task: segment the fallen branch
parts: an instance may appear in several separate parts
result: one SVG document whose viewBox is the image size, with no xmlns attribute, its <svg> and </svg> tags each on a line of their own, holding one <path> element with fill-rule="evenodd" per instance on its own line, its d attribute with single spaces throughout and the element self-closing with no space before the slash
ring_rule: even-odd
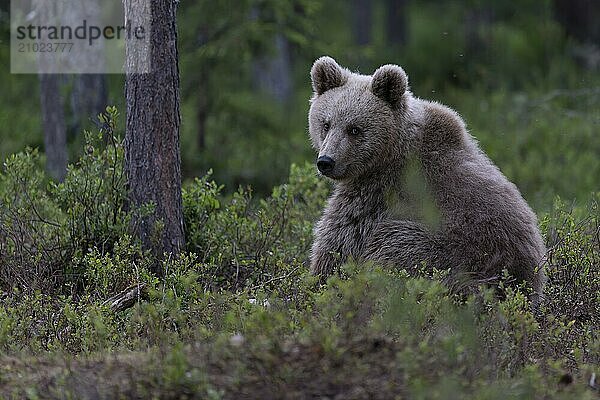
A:
<svg viewBox="0 0 600 400">
<path fill-rule="evenodd" d="M 118 312 L 123 311 L 133 306 L 137 302 L 147 295 L 146 290 L 146 283 L 134 285 L 129 287 L 123 291 L 104 301 L 103 305 L 109 305 L 113 312 Z"/>
</svg>

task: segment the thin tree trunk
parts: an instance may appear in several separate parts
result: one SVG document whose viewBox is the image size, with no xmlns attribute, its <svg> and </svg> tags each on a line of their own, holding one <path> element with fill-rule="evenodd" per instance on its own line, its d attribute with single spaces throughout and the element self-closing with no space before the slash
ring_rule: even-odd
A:
<svg viewBox="0 0 600 400">
<path fill-rule="evenodd" d="M 62 98 L 60 94 L 60 75 L 52 74 L 39 74 L 42 121 L 42 127 L 44 135 L 44 142 L 46 158 L 46 170 L 53 178 L 62 181 L 66 174 L 67 161 L 66 138 L 66 129 Z"/>
<path fill-rule="evenodd" d="M 69 132 L 75 135 L 80 134 L 83 128 L 89 128 L 91 120 L 96 122 L 97 115 L 105 110 L 107 103 L 107 92 L 106 75 L 97 73 L 72 74 L 71 109 L 72 116 L 69 125 Z M 64 5 L 62 16 L 68 26 L 76 26 L 86 21 L 90 24 L 101 25 L 103 21 L 102 13 L 101 0 L 72 1 L 68 5 Z M 86 53 L 74 52 L 72 59 L 77 65 L 96 68 L 101 72 L 107 64 L 101 52 L 97 51 L 93 53 Z M 93 45 L 98 49 L 104 49 L 104 43 L 101 41 Z"/>
<path fill-rule="evenodd" d="M 207 91 L 208 81 L 208 75 L 204 69 L 203 71 L 199 71 L 200 77 L 198 84 L 199 95 L 197 95 L 197 107 L 196 111 L 197 127 L 197 132 L 196 141 L 198 150 L 203 151 L 206 146 L 206 123 L 209 113 L 209 108 L 210 106 L 208 97 L 204 95 Z"/>
<path fill-rule="evenodd" d="M 387 38 L 390 43 L 396 45 L 404 45 L 407 41 L 407 25 L 406 10 L 407 0 L 386 0 L 386 23 Z"/>
<path fill-rule="evenodd" d="M 136 208 L 152 202 L 155 207 L 151 215 L 138 215 L 134 225 L 145 249 L 150 249 L 159 259 L 166 253 L 178 253 L 184 247 L 184 233 L 182 209 L 179 134 L 180 121 L 179 98 L 179 78 L 176 21 L 176 0 L 153 0 L 150 4 L 151 10 L 140 10 L 139 2 L 132 0 L 124 0 L 126 20 L 135 23 L 145 17 L 141 13 L 151 16 L 151 31 L 149 39 L 149 57 L 146 61 L 142 59 L 145 48 L 133 40 L 127 43 L 127 67 L 126 88 L 127 114 L 125 147 L 126 153 L 125 157 L 131 207 Z M 144 62 L 149 62 L 149 73 L 137 73 L 136 68 L 142 66 Z"/>
<path fill-rule="evenodd" d="M 274 50 L 272 54 L 268 54 L 261 57 L 254 63 L 254 75 L 259 89 L 273 97 L 277 102 L 285 104 L 289 103 L 292 93 L 292 85 L 289 43 L 286 37 L 279 33 L 274 36 Z"/>
<path fill-rule="evenodd" d="M 466 10 L 464 27 L 465 31 L 466 50 L 471 58 L 475 59 L 481 56 L 488 48 L 485 35 L 482 35 L 482 30 L 487 29 L 491 26 L 495 18 L 493 9 L 494 8 L 488 5 L 482 5 L 478 7 L 473 7 Z"/>
<path fill-rule="evenodd" d="M 67 163 L 66 132 L 66 124 L 63 99 L 61 95 L 62 75 L 54 74 L 46 72 L 59 72 L 54 66 L 52 55 L 46 52 L 37 53 L 42 121 L 42 127 L 44 138 L 44 150 L 46 157 L 46 170 L 51 177 L 62 182 L 66 174 Z M 32 4 L 33 10 L 39 21 L 47 21 L 63 15 L 59 14 L 60 6 L 55 2 L 49 2 L 42 0 L 35 0 Z"/>
<path fill-rule="evenodd" d="M 554 0 L 554 9 L 557 21 L 562 25 L 568 35 L 574 37 L 583 43 L 589 43 L 594 45 L 600 47 L 600 2 L 597 0 Z"/>
<path fill-rule="evenodd" d="M 366 45 L 370 44 L 371 40 L 372 14 L 372 4 L 371 0 L 354 0 L 352 9 L 353 17 L 353 31 L 355 43 L 358 45 Z"/>
<path fill-rule="evenodd" d="M 199 104 L 197 108 L 196 114 L 197 120 L 197 148 L 201 151 L 205 149 L 206 145 L 206 122 L 208 114 L 206 105 L 204 101 L 199 100 Z"/>
<path fill-rule="evenodd" d="M 90 121 L 97 121 L 97 115 L 105 110 L 108 100 L 106 77 L 104 74 L 81 74 L 73 76 L 73 85 L 71 95 L 71 107 L 74 118 L 72 128 L 75 134 L 79 134 L 88 125 Z"/>
</svg>

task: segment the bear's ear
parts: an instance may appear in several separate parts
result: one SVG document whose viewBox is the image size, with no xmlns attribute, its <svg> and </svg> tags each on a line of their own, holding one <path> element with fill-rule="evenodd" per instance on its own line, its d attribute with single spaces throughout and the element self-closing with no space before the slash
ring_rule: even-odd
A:
<svg viewBox="0 0 600 400">
<path fill-rule="evenodd" d="M 407 88 L 408 82 L 408 77 L 402 68 L 396 65 L 384 65 L 376 70 L 372 78 L 371 88 L 374 95 L 389 103 L 394 107 L 398 105 Z"/>
<path fill-rule="evenodd" d="M 333 58 L 327 56 L 323 56 L 316 60 L 313 65 L 311 71 L 311 77 L 313 90 L 315 94 L 320 95 L 327 91 L 336 87 L 339 87 L 346 83 L 348 79 L 346 71 L 341 68 Z"/>
</svg>

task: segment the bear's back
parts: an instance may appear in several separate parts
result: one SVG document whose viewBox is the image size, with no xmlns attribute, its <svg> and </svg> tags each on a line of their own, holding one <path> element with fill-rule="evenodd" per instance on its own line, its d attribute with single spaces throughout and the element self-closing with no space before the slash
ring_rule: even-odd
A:
<svg viewBox="0 0 600 400">
<path fill-rule="evenodd" d="M 510 182 L 480 149 L 475 139 L 469 134 L 461 117 L 448 107 L 437 103 L 424 102 L 421 125 L 421 157 L 424 170 L 443 218 L 443 225 L 438 235 L 441 244 L 437 258 L 442 267 L 461 266 L 469 272 L 477 271 L 484 276 L 497 275 L 505 268 L 519 280 L 536 281 L 534 268 L 543 261 L 545 247 L 537 226 L 537 218 L 514 184 Z"/>
</svg>

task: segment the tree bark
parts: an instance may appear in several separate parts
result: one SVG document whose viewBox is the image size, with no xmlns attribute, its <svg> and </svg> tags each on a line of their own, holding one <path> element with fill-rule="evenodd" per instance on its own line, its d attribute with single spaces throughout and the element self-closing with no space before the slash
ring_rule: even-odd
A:
<svg viewBox="0 0 600 400">
<path fill-rule="evenodd" d="M 66 130 L 65 117 L 63 107 L 63 102 L 60 93 L 60 75 L 52 74 L 39 74 L 42 121 L 42 127 L 44 135 L 44 143 L 46 158 L 46 169 L 50 176 L 62 182 L 66 174 L 67 160 L 66 137 Z"/>
<path fill-rule="evenodd" d="M 179 77 L 176 22 L 176 0 L 152 0 L 150 4 L 151 10 L 140 10 L 139 2 L 132 0 L 124 0 L 126 21 L 139 21 L 145 17 L 139 13 L 151 14 L 149 43 L 147 43 L 148 59 L 142 60 L 145 49 L 135 41 L 127 41 L 126 86 L 127 115 L 125 145 L 125 159 L 129 190 L 130 207 L 138 208 L 151 202 L 155 207 L 149 215 L 137 215 L 133 224 L 145 249 L 150 249 L 159 260 L 166 253 L 178 253 L 184 247 L 184 234 L 181 191 L 181 175 L 179 137 L 180 120 L 179 97 Z M 149 62 L 149 73 L 134 72 L 145 62 Z M 155 272 L 162 273 L 156 266 Z"/>
</svg>

